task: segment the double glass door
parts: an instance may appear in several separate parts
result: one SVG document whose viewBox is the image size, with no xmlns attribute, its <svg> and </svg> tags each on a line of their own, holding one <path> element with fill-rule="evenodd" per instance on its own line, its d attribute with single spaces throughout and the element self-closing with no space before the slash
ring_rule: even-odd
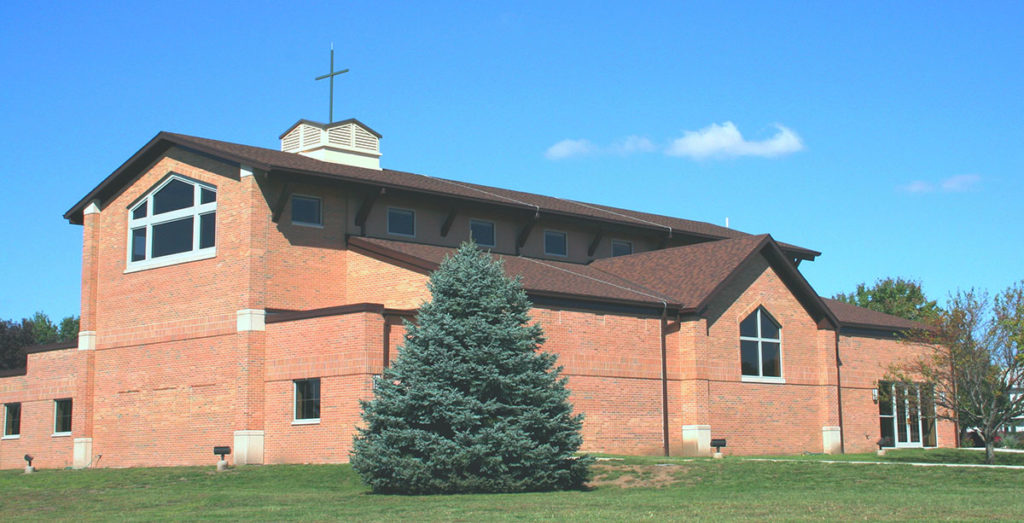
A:
<svg viewBox="0 0 1024 523">
<path fill-rule="evenodd" d="M 879 402 L 880 430 L 882 438 L 887 438 L 888 442 L 885 446 L 899 448 L 936 446 L 934 406 L 930 390 L 917 384 L 903 383 L 881 382 L 879 386 Z"/>
</svg>

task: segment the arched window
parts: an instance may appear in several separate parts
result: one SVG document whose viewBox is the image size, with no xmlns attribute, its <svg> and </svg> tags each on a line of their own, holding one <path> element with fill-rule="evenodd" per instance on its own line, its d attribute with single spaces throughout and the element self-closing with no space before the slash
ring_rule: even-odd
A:
<svg viewBox="0 0 1024 523">
<path fill-rule="evenodd" d="M 172 175 L 153 189 L 129 210 L 128 270 L 135 270 L 163 266 L 215 256 L 216 208 L 216 188 L 178 175 Z"/>
<path fill-rule="evenodd" d="M 747 376 L 765 378 L 781 378 L 781 351 L 780 326 L 763 307 L 760 307 L 740 323 L 740 339 L 742 375 Z"/>
</svg>

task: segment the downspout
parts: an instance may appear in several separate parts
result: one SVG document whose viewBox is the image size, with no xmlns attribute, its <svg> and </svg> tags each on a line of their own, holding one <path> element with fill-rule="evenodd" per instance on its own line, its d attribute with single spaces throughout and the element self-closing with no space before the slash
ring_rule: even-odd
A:
<svg viewBox="0 0 1024 523">
<path fill-rule="evenodd" d="M 837 393 L 838 415 L 838 419 L 840 431 L 840 450 L 841 454 L 845 454 L 845 441 L 843 417 L 842 389 L 841 380 L 841 373 L 840 346 L 840 327 L 836 325 L 835 340 L 835 350 L 837 381 Z"/>
<path fill-rule="evenodd" d="M 663 301 L 663 312 L 661 318 L 661 371 L 662 393 L 662 411 L 663 433 L 663 452 L 666 457 L 670 455 L 669 436 L 670 438 L 667 374 L 667 303 Z"/>
<path fill-rule="evenodd" d="M 389 367 L 390 353 L 390 341 L 391 327 L 388 316 L 386 312 L 382 312 L 383 328 L 383 338 L 382 351 L 383 357 L 382 368 L 382 372 Z"/>
</svg>

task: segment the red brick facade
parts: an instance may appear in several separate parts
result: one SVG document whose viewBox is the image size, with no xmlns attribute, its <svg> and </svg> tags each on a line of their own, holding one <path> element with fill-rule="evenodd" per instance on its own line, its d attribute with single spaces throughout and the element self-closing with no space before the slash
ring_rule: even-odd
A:
<svg viewBox="0 0 1024 523">
<path fill-rule="evenodd" d="M 22 404 L 20 436 L 0 440 L 0 468 L 22 467 L 24 453 L 34 454 L 38 467 L 95 466 L 110 467 L 212 464 L 214 445 L 233 445 L 235 463 L 347 462 L 360 413 L 358 401 L 372 397 L 371 380 L 398 351 L 405 333 L 400 321 L 428 297 L 426 271 L 403 260 L 370 255 L 347 248 L 348 235 L 386 235 L 387 194 L 357 225 L 362 206 L 369 205 L 366 191 L 287 179 L 233 162 L 171 147 L 111 196 L 83 214 L 82 338 L 77 348 L 30 354 L 25 375 L 0 378 L 0 402 Z M 543 349 L 558 354 L 576 410 L 585 414 L 584 451 L 634 454 L 707 453 L 707 436 L 728 438 L 728 453 L 750 454 L 836 451 L 826 447 L 828 427 L 841 427 L 846 452 L 871 451 L 879 435 L 879 415 L 871 393 L 890 364 L 919 350 L 877 333 L 836 336 L 836 327 L 814 317 L 768 259 L 759 255 L 748 260 L 700 313 L 667 315 L 667 311 L 607 307 L 593 302 L 539 303 L 532 313 L 549 338 Z M 217 187 L 215 257 L 142 270 L 128 268 L 129 208 L 171 173 Z M 774 382 L 744 380 L 740 367 L 739 322 L 761 306 L 781 324 L 782 379 Z M 513 233 L 525 234 L 503 213 L 476 207 L 444 230 L 448 204 L 426 199 L 415 241 L 454 246 L 468 234 L 465 216 L 493 218 L 501 244 L 514 249 Z M 295 422 L 295 380 L 320 378 L 319 421 Z M 290 223 L 290 193 L 320 197 L 323 216 L 321 228 Z M 53 436 L 54 399 L 73 398 L 72 435 Z M 555 219 L 545 226 L 568 231 L 571 256 L 586 259 L 589 240 L 578 222 L 560 226 Z M 939 446 L 952 445 L 952 426 L 940 422 Z M 542 249 L 542 232 L 529 236 L 522 249 Z M 406 194 L 393 197 L 393 204 L 409 208 L 418 201 Z M 646 250 L 656 242 L 640 236 L 633 245 Z M 610 239 L 598 237 L 593 246 L 603 250 Z"/>
</svg>

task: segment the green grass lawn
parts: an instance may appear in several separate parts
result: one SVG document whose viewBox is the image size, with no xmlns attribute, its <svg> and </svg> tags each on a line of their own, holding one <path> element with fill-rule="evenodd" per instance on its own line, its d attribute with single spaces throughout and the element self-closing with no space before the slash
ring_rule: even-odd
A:
<svg viewBox="0 0 1024 523">
<path fill-rule="evenodd" d="M 0 471 L 0 516 L 5 520 L 73 520 L 312 519 L 317 520 L 352 519 L 459 520 L 500 519 L 805 519 L 1024 519 L 1024 470 L 834 464 L 819 463 L 820 455 L 793 462 L 769 462 L 738 459 L 625 458 L 598 462 L 590 491 L 496 495 L 388 496 L 370 494 L 348 465 L 310 466 L 252 466 L 218 474 L 210 467 L 143 469 L 43 470 L 29 476 L 16 471 Z M 887 459 L 921 461 L 918 452 L 937 460 L 947 452 L 952 460 L 973 460 L 968 451 L 892 451 Z M 864 459 L 875 459 L 875 455 L 859 455 Z"/>
</svg>

